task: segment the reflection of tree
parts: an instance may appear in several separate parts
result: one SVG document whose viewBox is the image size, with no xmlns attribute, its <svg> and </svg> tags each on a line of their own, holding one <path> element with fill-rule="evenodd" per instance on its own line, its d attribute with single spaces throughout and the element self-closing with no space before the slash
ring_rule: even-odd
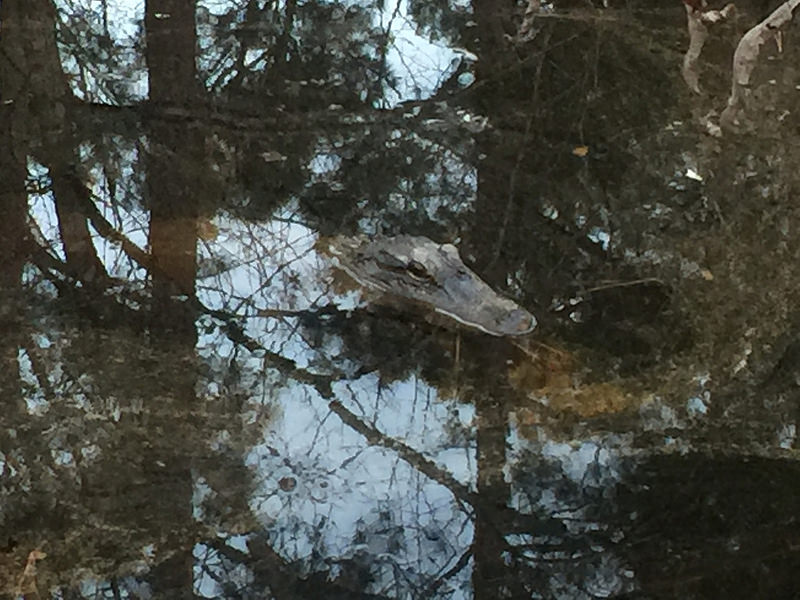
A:
<svg viewBox="0 0 800 600">
<path fill-rule="evenodd" d="M 544 307 L 566 294 L 594 286 L 596 281 L 636 279 L 637 275 L 589 236 L 600 233 L 617 233 L 612 203 L 619 193 L 620 178 L 637 158 L 628 154 L 626 136 L 656 125 L 670 100 L 667 94 L 655 98 L 644 89 L 665 86 L 663 68 L 635 49 L 636 42 L 618 33 L 623 29 L 607 28 L 587 17 L 542 19 L 539 33 L 531 42 L 516 47 L 507 40 L 502 18 L 495 16 L 492 3 L 477 3 L 482 42 L 491 59 L 479 63 L 479 75 L 488 85 L 476 89 L 471 103 L 490 116 L 494 127 L 479 137 L 480 150 L 487 158 L 480 163 L 475 240 L 493 240 L 480 254 L 487 274 L 518 273 L 518 286 L 529 293 L 533 302 Z M 635 77 L 639 86 L 618 94 L 618 82 Z M 609 319 L 604 319 L 582 335 L 604 337 L 596 328 L 609 327 Z M 618 293 L 641 294 L 634 286 Z M 594 298 L 586 296 L 584 307 L 591 309 Z M 499 96 L 491 92 L 499 85 L 506 91 Z M 619 131 L 621 121 L 629 130 Z M 585 146 L 587 155 L 579 156 Z"/>
<path fill-rule="evenodd" d="M 388 590 L 446 596 L 459 584 L 484 597 L 581 588 L 623 569 L 610 541 L 627 528 L 602 528 L 613 476 L 567 481 L 555 461 L 531 452 L 508 471 L 509 420 L 526 390 L 509 391 L 503 377 L 503 352 L 481 339 L 457 366 L 452 338 L 402 312 L 337 311 L 324 282 L 311 283 L 314 232 L 399 231 L 465 240 L 465 254 L 485 278 L 537 311 L 545 331 L 582 348 L 594 379 L 626 375 L 642 385 L 666 379 L 663 396 L 641 411 L 663 409 L 703 370 L 727 393 L 710 407 L 719 424 L 682 433 L 688 419 L 675 418 L 674 431 L 630 425 L 632 439 L 659 450 L 668 434 L 690 444 L 769 443 L 796 412 L 791 310 L 796 284 L 796 216 L 789 200 L 797 183 L 792 152 L 773 142 L 722 148 L 675 123 L 687 107 L 676 88 L 680 5 L 675 6 L 675 26 L 648 27 L 646 12 L 604 15 L 585 10 L 533 20 L 526 40 L 511 40 L 519 17 L 489 1 L 475 2 L 473 14 L 448 12 L 444 3 L 411 3 L 424 27 L 463 25 L 467 46 L 479 39 L 478 83 L 461 93 L 456 68 L 444 71 L 435 103 L 420 99 L 392 109 L 400 84 L 389 59 L 393 32 L 375 24 L 376 6 L 309 2 L 245 2 L 221 14 L 180 2 L 149 3 L 144 21 L 150 99 L 140 103 L 141 58 L 121 61 L 109 31 L 76 11 L 57 20 L 52 4 L 2 2 L 0 197 L 3 212 L 0 321 L 3 331 L 3 463 L 15 470 L 3 483 L 3 526 L 14 531 L 7 544 L 19 564 L 45 531 L 52 573 L 87 567 L 111 591 L 129 585 L 115 575 L 150 570 L 137 579 L 161 594 L 194 592 L 202 571 L 229 597 L 255 595 L 268 588 L 280 597 L 384 596 Z M 400 407 L 415 376 L 474 400 L 475 431 L 451 416 L 440 420 L 442 444 L 478 457 L 464 482 L 426 454 L 436 444 L 383 432 L 377 421 L 393 408 L 387 390 L 396 386 Z M 392 461 L 391 498 L 373 502 L 353 527 L 328 540 L 323 519 L 313 520 L 296 507 L 312 505 L 314 518 L 333 505 L 313 496 L 303 479 L 339 480 L 334 499 L 344 506 L 360 489 L 348 468 Z M 263 430 L 284 422 L 288 436 L 299 436 L 302 402 L 316 408 L 314 444 L 333 446 L 335 424 L 348 456 L 265 450 Z M 258 476 L 281 503 L 286 530 L 255 514 L 252 474 L 240 457 L 255 449 L 270 454 Z M 25 175 L 40 178 L 36 194 L 54 209 L 54 232 L 25 223 Z M 410 533 L 401 517 L 411 501 L 439 520 Z M 375 370 L 379 373 L 369 403 L 354 397 Z M 682 177 L 689 163 L 709 174 L 703 183 Z M 402 495 L 406 481 L 421 482 L 418 497 Z M 83 104 L 75 99 L 64 69 L 76 77 Z M 552 494 L 570 510 L 565 517 L 546 502 Z M 440 396 L 425 406 L 426 416 L 448 405 Z M 624 429 L 630 424 L 608 418 L 606 427 Z M 104 78 L 115 64 L 125 76 Z M 510 499 L 529 497 L 524 511 Z"/>
<path fill-rule="evenodd" d="M 797 461 L 750 456 L 713 457 L 702 454 L 691 454 L 684 456 L 660 456 L 643 462 L 633 477 L 621 487 L 617 518 L 627 540 L 619 545 L 632 566 L 641 576 L 642 594 L 654 598 L 697 597 L 719 597 L 742 598 L 791 596 L 798 586 L 798 558 L 795 550 L 800 532 L 796 522 L 797 496 L 793 491 L 798 472 Z"/>
<path fill-rule="evenodd" d="M 203 136 L 191 123 L 179 122 L 172 124 L 162 123 L 151 129 L 149 139 L 151 149 L 146 161 L 150 221 L 149 236 L 150 253 L 156 268 L 151 271 L 152 292 L 151 333 L 153 340 L 171 349 L 173 363 L 178 373 L 166 380 L 161 401 L 164 408 L 179 418 L 154 421 L 165 444 L 153 444 L 151 460 L 169 474 L 145 474 L 147 493 L 163 500 L 154 504 L 158 518 L 172 525 L 162 536 L 167 558 L 159 561 L 147 578 L 158 595 L 191 595 L 193 588 L 193 540 L 186 534 L 192 523 L 192 444 L 177 449 L 170 440 L 186 438 L 185 429 L 204 425 L 190 417 L 197 402 L 196 389 L 197 383 L 195 350 L 197 338 L 192 301 L 180 302 L 175 299 L 185 294 L 191 301 L 195 296 L 197 230 L 198 210 L 207 203 L 201 198 L 203 190 L 193 172 L 203 161 Z M 154 105 L 188 105 L 197 100 L 197 85 L 194 64 L 196 41 L 193 2 L 147 2 L 145 21 L 150 100 Z M 162 477 L 170 482 L 168 490 L 160 490 Z M 170 19 L 159 18 L 159 13 L 170 14 Z"/>
<path fill-rule="evenodd" d="M 16 308 L 23 293 L 21 279 L 27 251 L 25 230 L 26 194 L 24 186 L 26 170 L 26 157 L 24 152 L 15 151 L 13 140 L 15 134 L 13 124 L 25 117 L 24 108 L 4 103 L 0 105 L 0 211 L 4 217 L 0 221 L 0 238 L 3 242 L 4 247 L 0 261 L 0 328 L 3 332 L 2 354 L 0 360 L 0 386 L 10 413 L 23 412 L 22 400 L 19 396 L 20 384 L 18 370 L 16 366 L 18 351 L 24 340 L 23 319 Z M 3 96 L 15 96 L 24 85 L 23 73 L 16 72 L 12 63 L 3 57 L 17 55 L 22 51 L 20 38 L 6 32 L 0 39 L 0 80 L 4 85 Z M 1 7 L 0 22 L 7 23 L 17 19 L 7 5 Z M 2 446 L 6 446 L 8 440 L 3 440 Z"/>
<path fill-rule="evenodd" d="M 55 42 L 56 16 L 54 7 L 48 2 L 33 2 L 7 9 L 4 20 L 10 23 L 11 38 L 3 43 L 9 52 L 4 60 L 4 73 L 11 84 L 8 96 L 14 105 L 10 117 L 12 151 L 18 160 L 30 157 L 38 160 L 49 169 L 58 217 L 58 223 L 68 271 L 86 283 L 103 278 L 105 273 L 92 245 L 86 219 L 82 208 L 86 193 L 80 181 L 76 179 L 73 167 L 78 161 L 77 140 L 73 137 L 69 117 L 74 106 L 74 100 L 61 66 Z"/>
<path fill-rule="evenodd" d="M 530 305 L 558 307 L 560 314 L 537 313 L 543 326 L 598 353 L 590 359 L 604 374 L 634 374 L 644 383 L 660 370 L 663 394 L 686 397 L 693 374 L 709 370 L 720 394 L 709 410 L 719 422 L 683 435 L 695 443 L 727 444 L 731 437 L 774 445 L 783 420 L 765 405 L 788 411 L 789 388 L 762 397 L 763 373 L 776 359 L 771 347 L 793 329 L 788 299 L 795 296 L 797 246 L 785 227 L 795 227 L 797 216 L 786 190 L 796 188 L 796 177 L 784 169 L 795 161 L 781 154 L 792 146 L 785 134 L 786 120 L 793 120 L 789 86 L 773 85 L 784 76 L 777 59 L 757 81 L 753 94 L 763 98 L 766 111 L 762 132 L 782 141 L 767 144 L 758 139 L 720 145 L 693 131 L 702 118 L 662 134 L 665 120 L 709 110 L 700 99 L 685 105 L 675 68 L 681 57 L 665 48 L 683 21 L 660 32 L 654 49 L 652 24 L 629 11 L 550 12 L 533 21 L 530 35 L 520 44 L 505 39 L 514 29 L 490 2 L 474 5 L 482 48 L 478 83 L 464 98 L 495 125 L 477 138 L 481 154 L 475 226 L 469 240 L 481 272 L 498 284 L 511 280 Z M 668 374 L 661 369 L 667 364 L 683 366 Z M 605 18 L 619 19 L 619 26 L 606 27 Z M 730 55 L 718 62 L 730 69 Z M 679 2 L 674 15 L 684 17 Z M 652 52 L 638 51 L 649 44 Z"/>
<path fill-rule="evenodd" d="M 316 384 L 327 395 L 332 377 L 300 370 L 294 362 L 253 339 L 234 304 L 212 310 L 196 299 L 198 216 L 215 212 L 220 196 L 219 178 L 205 168 L 207 146 L 216 150 L 223 176 L 235 171 L 238 188 L 230 189 L 231 211 L 258 216 L 304 185 L 300 175 L 319 138 L 317 129 L 341 123 L 335 111 L 326 110 L 332 99 L 320 83 L 343 57 L 355 68 L 340 71 L 353 79 L 335 82 L 343 106 L 374 101 L 389 71 L 374 78 L 361 54 L 365 39 L 348 39 L 348 33 L 367 27 L 370 14 L 358 9 L 291 3 L 275 43 L 286 50 L 268 71 L 251 65 L 228 87 L 225 113 L 215 117 L 201 108 L 209 103 L 196 84 L 194 8 L 190 3 L 149 3 L 145 20 L 150 97 L 146 110 L 78 105 L 68 87 L 55 44 L 56 18 L 52 4 L 3 4 L 3 86 L 5 138 L 10 142 L 2 158 L 4 222 L 4 302 L 18 299 L 25 251 L 37 268 L 33 293 L 48 296 L 38 315 L 40 328 L 50 310 L 68 311 L 61 327 L 43 326 L 44 347 L 26 345 L 15 309 L 3 310 L 7 363 L 2 387 L 15 390 L 16 411 L 4 414 L 5 426 L 28 420 L 30 409 L 17 391 L 26 384 L 46 409 L 17 441 L 3 439 L 4 459 L 22 468 L 12 483 L 37 497 L 4 504 L 4 524 L 21 530 L 9 544 L 23 554 L 33 543 L 24 524 L 33 515 L 58 514 L 64 518 L 39 523 L 39 535 L 47 533 L 52 571 L 91 568 L 113 594 L 128 584 L 113 579 L 113 573 L 130 571 L 143 546 L 155 562 L 145 578 L 156 593 L 186 595 L 193 589 L 193 466 L 208 469 L 202 485 L 218 486 L 204 504 L 207 514 L 227 523 L 249 521 L 230 512 L 231 505 L 246 513 L 246 500 L 233 498 L 229 486 L 247 497 L 240 464 L 230 464 L 228 452 L 200 460 L 217 406 L 199 417 L 196 316 L 201 313 L 237 347 L 264 351 L 269 370 Z M 58 234 L 30 235 L 36 247 L 28 248 L 22 195 L 27 157 L 39 162 L 43 192 L 52 202 Z M 306 62 L 307 54 L 294 50 L 296 30 L 308 39 L 300 47 L 319 39 L 314 23 L 340 29 L 318 60 Z M 87 43 L 72 54 L 81 69 L 92 70 L 91 51 L 101 57 L 110 47 L 105 41 L 94 47 L 95 38 L 68 30 L 62 39 Z M 257 91 L 272 90 L 278 111 L 267 117 L 231 99 Z M 129 216 L 146 207 L 150 210 L 146 252 L 128 234 Z M 132 280 L 125 281 L 97 248 L 119 243 Z M 115 149 L 113 136 L 144 121 L 147 134 Z M 25 346 L 32 375 L 21 379 L 17 354 Z M 268 128 L 277 123 L 295 129 L 288 141 Z M 81 131 L 86 122 L 108 128 L 108 137 Z M 246 26 L 258 30 L 266 13 L 250 12 Z M 36 455 L 55 455 L 58 465 L 39 468 Z M 238 387 L 235 359 L 230 361 L 230 392 Z M 130 89 L 118 89 L 118 100 L 136 98 Z M 74 340 L 74 328 L 99 327 Z M 113 94 L 113 87 L 87 93 L 89 97 Z M 69 551 L 75 538 L 83 541 L 82 553 Z M 97 145 L 90 151 L 79 146 L 87 136 Z M 288 103 L 296 113 L 286 120 L 281 114 Z M 241 58 L 253 47 L 252 40 L 239 49 Z M 150 284 L 143 292 L 142 271 L 148 272 Z M 232 502 L 221 503 L 213 497 L 217 491 Z M 76 15 L 68 15 L 70 25 L 80 22 Z M 297 77 L 295 84 L 284 85 L 288 76 Z M 41 579 L 42 590 L 55 582 Z M 217 468 L 237 476 L 221 477 Z M 251 303 L 243 311 L 253 317 Z"/>
</svg>

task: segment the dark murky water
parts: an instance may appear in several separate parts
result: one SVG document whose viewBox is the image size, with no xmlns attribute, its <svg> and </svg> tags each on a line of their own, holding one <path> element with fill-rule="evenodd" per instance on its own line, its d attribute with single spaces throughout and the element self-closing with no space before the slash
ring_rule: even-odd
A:
<svg viewBox="0 0 800 600">
<path fill-rule="evenodd" d="M 749 70 L 731 68 L 738 41 L 781 3 L 737 3 L 736 14 L 687 11 L 681 2 L 529 2 L 431 2 L 58 2 L 5 0 L 0 7 L 0 295 L 2 422 L 0 435 L 0 596 L 4 598 L 749 598 L 792 598 L 800 591 L 799 462 L 795 459 L 800 383 L 798 289 L 800 258 L 797 31 L 791 20 L 768 30 Z M 380 245 L 368 259 L 331 256 L 330 241 L 358 235 L 382 243 L 407 234 L 434 241 L 403 252 Z M 522 338 L 496 335 L 480 311 L 499 306 L 519 310 L 509 322 L 521 332 L 535 315 L 537 328 Z M 432 259 L 456 245 L 461 256 L 448 272 Z M 469 283 L 475 272 L 492 290 Z"/>
</svg>

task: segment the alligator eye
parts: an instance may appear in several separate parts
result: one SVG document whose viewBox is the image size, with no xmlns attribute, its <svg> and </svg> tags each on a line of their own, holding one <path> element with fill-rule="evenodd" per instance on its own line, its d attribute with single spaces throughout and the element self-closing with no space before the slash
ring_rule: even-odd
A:
<svg viewBox="0 0 800 600">
<path fill-rule="evenodd" d="M 409 275 L 413 278 L 420 280 L 430 279 L 430 276 L 423 264 L 414 260 L 412 260 L 407 264 L 406 269 Z"/>
</svg>

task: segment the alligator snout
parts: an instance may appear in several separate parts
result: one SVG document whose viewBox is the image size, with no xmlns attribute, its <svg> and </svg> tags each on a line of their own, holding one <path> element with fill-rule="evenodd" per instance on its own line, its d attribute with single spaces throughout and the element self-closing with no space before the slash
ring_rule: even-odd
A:
<svg viewBox="0 0 800 600">
<path fill-rule="evenodd" d="M 439 244 L 423 236 L 361 236 L 332 238 L 327 248 L 336 259 L 336 266 L 344 271 L 367 291 L 386 298 L 394 304 L 426 309 L 443 315 L 467 327 L 495 336 L 518 336 L 530 333 L 538 325 L 535 317 L 513 301 L 500 295 L 463 263 L 454 245 Z"/>
</svg>

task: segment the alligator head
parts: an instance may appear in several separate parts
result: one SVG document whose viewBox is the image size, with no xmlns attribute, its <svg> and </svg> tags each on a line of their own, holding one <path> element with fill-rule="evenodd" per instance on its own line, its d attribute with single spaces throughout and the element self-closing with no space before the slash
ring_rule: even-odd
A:
<svg viewBox="0 0 800 600">
<path fill-rule="evenodd" d="M 376 293 L 385 300 L 398 306 L 411 305 L 443 315 L 467 327 L 495 336 L 514 336 L 527 334 L 535 328 L 537 319 L 510 299 L 500 296 L 463 263 L 455 246 L 448 244 L 438 244 L 425 237 L 403 235 L 394 237 L 369 237 L 361 235 L 352 237 L 340 236 L 328 239 L 323 250 L 334 258 L 334 265 L 346 273 L 368 292 Z"/>
</svg>

